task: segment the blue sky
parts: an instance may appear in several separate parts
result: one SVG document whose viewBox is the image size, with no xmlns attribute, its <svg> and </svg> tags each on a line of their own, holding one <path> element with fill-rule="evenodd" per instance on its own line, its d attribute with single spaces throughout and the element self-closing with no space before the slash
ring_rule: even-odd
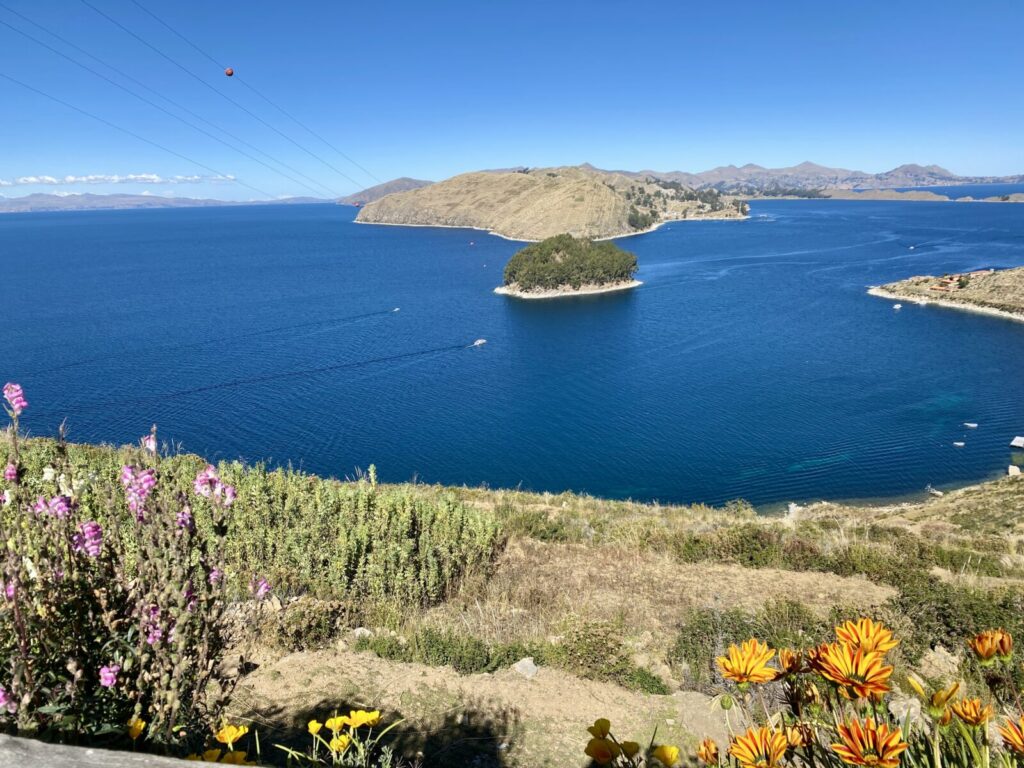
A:
<svg viewBox="0 0 1024 768">
<path fill-rule="evenodd" d="M 239 75 L 234 80 L 129 0 L 88 0 L 212 87 L 205 86 L 78 0 L 0 0 L 0 19 L 135 90 L 126 73 L 217 126 L 203 128 L 255 156 L 227 132 L 297 171 L 284 171 L 326 197 L 402 175 L 435 179 L 482 168 L 592 163 L 601 167 L 697 171 L 724 164 L 792 165 L 804 161 L 880 172 L 904 162 L 937 163 L 964 175 L 1024 173 L 1024 45 L 1024 2 L 998 2 L 735 2 L 498 2 L 280 1 L 136 0 Z M 0 24 L 0 72 L 182 155 L 171 154 L 0 78 L 0 194 L 10 197 L 33 192 L 140 192 L 235 199 L 312 194 L 310 189 L 280 175 L 174 119 Z M 247 82 L 358 162 L 369 174 L 320 142 L 246 87 Z M 114 66 L 109 70 L 8 11 L 14 10 Z M 173 112 L 181 111 L 151 94 L 144 94 Z M 252 115 L 229 103 L 221 93 L 241 103 Z M 46 176 L 61 183 L 31 183 Z"/>
</svg>

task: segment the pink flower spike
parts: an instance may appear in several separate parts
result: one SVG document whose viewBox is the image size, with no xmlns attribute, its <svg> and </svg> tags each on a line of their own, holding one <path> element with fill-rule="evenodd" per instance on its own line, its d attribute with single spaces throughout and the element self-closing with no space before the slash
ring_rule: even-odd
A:
<svg viewBox="0 0 1024 768">
<path fill-rule="evenodd" d="M 102 687 L 110 688 L 115 686 L 117 684 L 118 676 L 120 669 L 119 665 L 113 664 L 115 665 L 103 666 L 99 671 L 99 680 Z"/>
<path fill-rule="evenodd" d="M 150 434 L 143 436 L 140 440 L 142 447 L 149 452 L 155 454 L 157 453 L 157 442 L 155 437 L 151 432 Z"/>
<path fill-rule="evenodd" d="M 4 478 L 6 482 L 12 483 L 16 481 L 18 477 L 18 470 L 15 464 L 12 462 L 7 464 L 4 473 Z"/>
<path fill-rule="evenodd" d="M 29 405 L 28 401 L 25 399 L 22 387 L 18 384 L 9 382 L 3 386 L 3 394 L 15 416 L 20 415 Z"/>
</svg>

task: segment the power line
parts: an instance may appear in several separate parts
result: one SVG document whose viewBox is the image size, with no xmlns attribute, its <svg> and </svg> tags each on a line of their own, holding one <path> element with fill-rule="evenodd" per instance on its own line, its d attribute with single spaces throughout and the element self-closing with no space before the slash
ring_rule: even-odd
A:
<svg viewBox="0 0 1024 768">
<path fill-rule="evenodd" d="M 87 0 L 79 1 L 135 39 L 187 74 L 205 87 L 226 100 L 295 146 L 358 187 L 362 187 L 362 184 L 289 136 L 257 115 L 240 103 L 211 85 L 198 75 L 158 48 L 98 8 Z"/>
<path fill-rule="evenodd" d="M 220 171 L 152 140 L 146 138 L 135 132 L 123 127 L 32 86 L 0 71 L 0 77 L 63 106 L 126 134 L 210 172 L 217 176 L 230 179 L 241 186 L 248 188 L 270 199 L 275 198 L 272 194 Z"/>
<path fill-rule="evenodd" d="M 135 92 L 105 75 L 26 32 L 0 20 L 1 25 L 30 40 L 82 68 L 123 91 L 238 153 L 318 195 L 322 192 L 268 164 L 231 144 L 220 137 L 192 123 L 158 104 Z M 0 7 L 22 18 L 76 49 L 82 50 L 73 44 L 0 3 Z M 328 194 L 338 196 L 335 191 L 312 178 L 305 177 L 326 190 Z M 285 167 L 291 167 L 254 147 L 253 149 Z M 112 66 L 83 50 L 85 54 L 116 71 Z M 192 114 L 196 114 L 166 97 L 161 97 Z M 290 169 L 302 176 L 306 176 L 295 169 Z M 134 78 L 124 75 L 128 79 L 138 83 Z M 143 84 L 139 83 L 141 87 L 152 90 Z M 197 119 L 204 120 L 200 116 L 196 115 Z M 239 142 L 248 143 L 236 138 Z"/>
<path fill-rule="evenodd" d="M 383 183 L 380 179 L 355 160 L 308 126 L 245 80 L 236 74 L 234 78 L 262 99 L 349 162 L 361 170 L 376 182 Z M 219 62 L 205 50 L 136 0 L 130 0 L 134 5 L 159 23 L 202 55 L 220 69 L 225 69 L 223 63 Z"/>
</svg>

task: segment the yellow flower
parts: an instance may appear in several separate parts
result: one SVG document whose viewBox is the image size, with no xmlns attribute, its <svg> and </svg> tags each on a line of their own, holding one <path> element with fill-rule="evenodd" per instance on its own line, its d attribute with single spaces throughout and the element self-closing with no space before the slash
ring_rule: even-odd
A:
<svg viewBox="0 0 1024 768">
<path fill-rule="evenodd" d="M 839 685 L 841 693 L 848 698 L 879 698 L 889 691 L 889 679 L 894 667 L 885 665 L 883 653 L 878 652 L 866 652 L 862 649 L 854 650 L 844 643 L 833 643 L 819 647 L 813 657 L 811 666 L 823 676 Z"/>
<path fill-rule="evenodd" d="M 221 749 L 214 748 L 204 751 L 201 755 L 195 754 L 187 755 L 186 760 L 193 761 L 199 761 L 215 763 L 219 760 L 222 753 Z"/>
<path fill-rule="evenodd" d="M 778 768 L 784 756 L 788 745 L 786 738 L 781 732 L 773 731 L 766 727 L 762 727 L 758 729 L 751 728 L 742 736 L 735 737 L 729 749 L 729 754 L 737 760 L 742 768 Z"/>
<path fill-rule="evenodd" d="M 705 738 L 699 745 L 697 751 L 697 757 L 704 763 L 709 766 L 719 766 L 719 749 L 717 743 L 709 738 Z"/>
<path fill-rule="evenodd" d="M 934 719 L 940 721 L 943 725 L 948 724 L 951 717 L 947 707 L 948 703 L 959 689 L 959 682 L 955 682 L 945 689 L 940 689 L 928 695 L 919 681 L 914 676 L 908 676 L 907 681 L 923 700 L 928 709 L 928 714 Z"/>
<path fill-rule="evenodd" d="M 233 745 L 250 731 L 246 725 L 233 725 L 225 722 L 220 731 L 215 734 L 215 740 L 223 744 L 227 745 L 229 750 L 233 750 Z"/>
<path fill-rule="evenodd" d="M 314 719 L 308 722 L 307 729 L 311 736 L 315 736 L 319 733 L 323 726 L 323 724 Z"/>
<path fill-rule="evenodd" d="M 220 760 L 220 764 L 225 764 L 245 766 L 253 766 L 257 763 L 245 760 L 247 756 L 245 752 L 238 750 L 235 751 L 230 751 Z"/>
<path fill-rule="evenodd" d="M 983 666 L 991 665 L 997 656 L 1008 661 L 1013 652 L 1013 639 L 1011 634 L 1000 628 L 986 630 L 978 634 L 968 642 L 968 646 L 972 649 Z"/>
<path fill-rule="evenodd" d="M 127 732 L 129 736 L 133 741 L 138 739 L 145 729 L 147 723 L 143 720 L 137 717 L 132 717 L 127 724 Z"/>
<path fill-rule="evenodd" d="M 909 746 L 902 740 L 902 734 L 899 728 L 892 730 L 885 724 L 877 726 L 873 718 L 867 718 L 862 722 L 856 718 L 846 725 L 839 724 L 836 728 L 843 743 L 832 745 L 832 749 L 846 764 L 856 766 L 870 766 L 874 768 L 899 768 L 900 756 Z"/>
<path fill-rule="evenodd" d="M 604 739 L 608 737 L 611 728 L 610 721 L 605 718 L 600 718 L 595 721 L 593 725 L 587 728 L 588 732 L 596 739 Z"/>
<path fill-rule="evenodd" d="M 855 651 L 861 648 L 865 653 L 872 652 L 886 653 L 899 645 L 899 641 L 894 638 L 892 632 L 881 623 L 877 623 L 868 618 L 862 618 L 855 622 L 849 621 L 835 628 L 836 636 L 838 640 L 850 646 Z"/>
<path fill-rule="evenodd" d="M 659 745 L 653 751 L 652 756 L 665 766 L 671 768 L 678 763 L 680 751 L 678 747 L 670 745 Z"/>
<path fill-rule="evenodd" d="M 1005 725 L 998 728 L 1003 740 L 1004 745 L 1016 753 L 1020 756 L 1024 756 L 1024 715 L 1016 722 L 1007 718 Z"/>
<path fill-rule="evenodd" d="M 618 745 L 609 739 L 595 737 L 590 739 L 584 751 L 586 755 L 600 765 L 606 765 L 612 762 L 620 753 L 620 749 Z"/>
<path fill-rule="evenodd" d="M 632 758 L 639 753 L 641 747 L 639 743 L 631 741 L 623 741 L 620 746 L 623 754 L 628 758 Z"/>
<path fill-rule="evenodd" d="M 743 643 L 741 648 L 730 644 L 727 656 L 719 657 L 716 661 L 724 677 L 742 685 L 750 683 L 767 683 L 777 678 L 778 671 L 766 665 L 775 656 L 775 651 L 771 649 L 765 644 L 756 639 L 749 639 Z"/>
<path fill-rule="evenodd" d="M 350 724 L 349 718 L 345 716 L 335 716 L 326 720 L 326 726 L 332 733 L 336 733 L 346 726 Z"/>
<path fill-rule="evenodd" d="M 991 705 L 983 705 L 980 699 L 975 698 L 958 701 L 952 705 L 953 712 L 966 724 L 973 727 L 978 727 L 984 724 L 995 714 Z"/>
<path fill-rule="evenodd" d="M 364 726 L 375 726 L 380 723 L 381 715 L 379 710 L 370 711 L 360 710 L 350 711 L 348 719 L 350 725 L 354 728 L 358 728 Z"/>
<path fill-rule="evenodd" d="M 803 723 L 797 723 L 797 724 L 786 726 L 785 730 L 785 734 L 789 747 L 794 749 L 807 746 L 811 744 L 814 737 L 814 733 L 811 726 Z"/>
<path fill-rule="evenodd" d="M 338 734 L 333 736 L 329 744 L 329 749 L 335 753 L 342 753 L 347 749 L 352 739 L 346 734 Z"/>
</svg>

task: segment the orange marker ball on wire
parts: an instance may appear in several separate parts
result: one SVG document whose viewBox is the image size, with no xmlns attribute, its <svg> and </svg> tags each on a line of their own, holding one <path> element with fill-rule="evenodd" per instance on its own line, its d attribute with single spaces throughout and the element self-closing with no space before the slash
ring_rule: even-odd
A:
<svg viewBox="0 0 1024 768">
<path fill-rule="evenodd" d="M 234 72 L 233 68 L 228 67 L 230 68 L 225 69 L 224 74 L 228 77 L 232 77 L 234 73 Z"/>
</svg>

